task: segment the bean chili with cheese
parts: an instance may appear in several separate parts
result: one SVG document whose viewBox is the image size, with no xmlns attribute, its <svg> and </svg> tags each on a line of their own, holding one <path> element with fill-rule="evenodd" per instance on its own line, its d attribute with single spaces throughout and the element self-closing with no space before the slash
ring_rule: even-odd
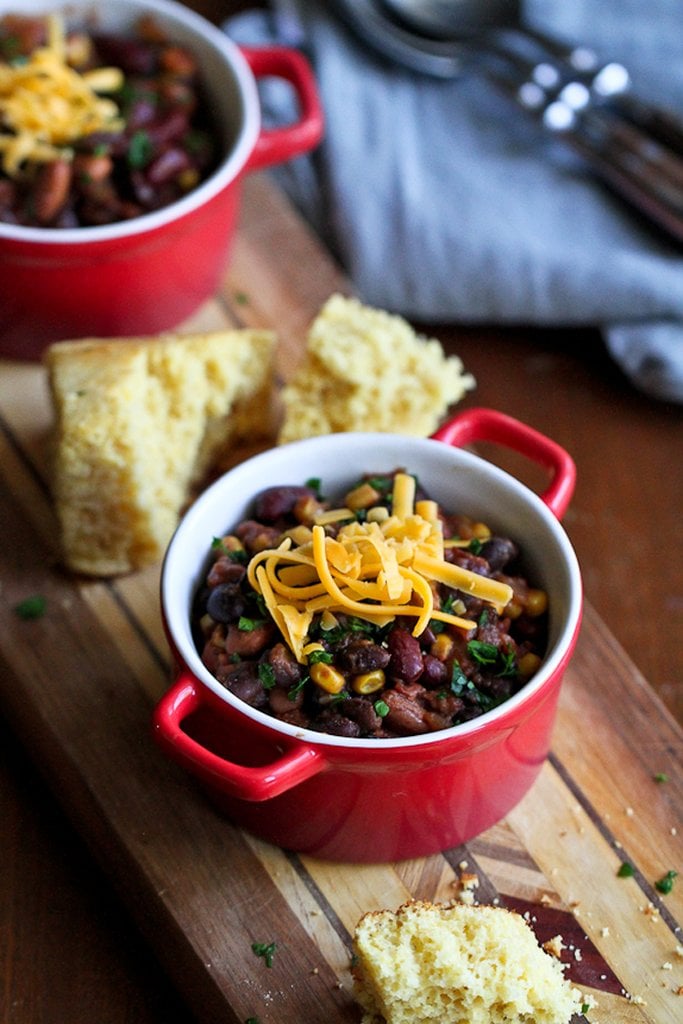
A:
<svg viewBox="0 0 683 1024">
<path fill-rule="evenodd" d="M 186 47 L 173 43 L 150 17 L 140 18 L 134 33 L 128 36 L 96 31 L 66 31 L 59 16 L 33 17 L 9 13 L 0 20 L 0 221 L 31 227 L 66 228 L 101 225 L 128 220 L 174 203 L 200 184 L 214 168 L 219 155 L 195 57 Z"/>
<path fill-rule="evenodd" d="M 464 515 L 445 512 L 424 494 L 413 476 L 397 471 L 361 479 L 345 496 L 340 509 L 319 497 L 318 484 L 270 487 L 256 496 L 252 517 L 239 522 L 229 534 L 215 540 L 192 613 L 195 640 L 204 663 L 224 687 L 246 703 L 292 725 L 341 736 L 385 738 L 425 734 L 468 721 L 501 704 L 520 689 L 539 667 L 547 639 L 547 595 L 523 576 L 517 544 Z"/>
</svg>

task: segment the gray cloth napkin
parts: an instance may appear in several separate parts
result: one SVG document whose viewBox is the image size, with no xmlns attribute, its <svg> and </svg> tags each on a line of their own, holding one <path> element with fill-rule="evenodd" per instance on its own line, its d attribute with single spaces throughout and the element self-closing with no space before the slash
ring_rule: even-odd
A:
<svg viewBox="0 0 683 1024">
<path fill-rule="evenodd" d="M 317 153 L 274 170 L 282 186 L 342 263 L 362 301 L 420 320 L 447 323 L 599 327 L 612 357 L 640 390 L 660 399 L 683 402 L 683 251 L 642 222 L 491 85 L 474 74 L 446 82 L 421 76 L 376 58 L 316 0 L 275 0 L 269 11 L 249 11 L 230 20 L 224 28 L 237 42 L 253 45 L 275 42 L 301 48 L 313 63 L 326 116 L 326 136 Z M 683 112 L 683 4 L 677 0 L 527 0 L 526 21 L 560 37 L 592 45 L 605 60 L 619 60 L 629 68 L 639 95 Z M 264 120 L 282 124 L 293 116 L 291 91 L 283 82 L 263 81 Z"/>
</svg>

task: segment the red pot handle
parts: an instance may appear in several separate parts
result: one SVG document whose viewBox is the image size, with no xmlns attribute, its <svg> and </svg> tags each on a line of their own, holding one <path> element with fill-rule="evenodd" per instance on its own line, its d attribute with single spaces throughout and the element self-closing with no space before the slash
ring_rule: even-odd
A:
<svg viewBox="0 0 683 1024">
<path fill-rule="evenodd" d="M 287 737 L 283 737 L 284 752 L 267 765 L 252 767 L 233 763 L 205 748 L 182 728 L 184 720 L 205 705 L 201 686 L 188 674 L 182 674 L 157 704 L 153 716 L 153 727 L 155 738 L 171 757 L 204 782 L 240 799 L 255 802 L 267 800 L 283 793 L 323 770 L 326 766 L 325 757 L 309 745 L 295 742 L 287 743 Z"/>
<path fill-rule="evenodd" d="M 271 46 L 257 48 L 239 47 L 256 78 L 270 76 L 286 79 L 293 87 L 298 99 L 300 115 L 298 120 L 289 125 L 274 129 L 262 129 L 246 165 L 246 170 L 251 171 L 284 161 L 313 149 L 323 137 L 324 117 L 313 74 L 310 65 L 300 53 L 286 47 Z"/>
<path fill-rule="evenodd" d="M 576 480 L 576 467 L 572 458 L 562 447 L 539 432 L 508 415 L 486 408 L 472 408 L 461 413 L 444 425 L 433 435 L 435 439 L 456 447 L 461 447 L 479 441 L 493 442 L 514 450 L 536 462 L 551 472 L 551 483 L 540 497 L 558 519 L 562 520 L 573 494 Z"/>
</svg>

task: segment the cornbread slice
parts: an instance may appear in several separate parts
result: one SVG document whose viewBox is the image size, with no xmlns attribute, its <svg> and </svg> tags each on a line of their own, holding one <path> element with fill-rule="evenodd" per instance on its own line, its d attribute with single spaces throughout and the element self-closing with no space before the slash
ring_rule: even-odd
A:
<svg viewBox="0 0 683 1024">
<path fill-rule="evenodd" d="M 53 484 L 65 564 L 74 571 L 99 576 L 122 574 L 158 560 L 162 555 L 193 487 L 204 475 L 220 450 L 240 436 L 263 436 L 272 430 L 269 411 L 275 337 L 268 331 L 236 330 L 187 335 L 164 334 L 155 338 L 65 341 L 53 344 L 44 354 L 55 414 Z"/>
<path fill-rule="evenodd" d="M 438 905 L 414 900 L 393 911 L 370 912 L 360 919 L 354 935 L 354 982 L 356 998 L 364 1010 L 363 1024 L 560 1024 L 567 1024 L 574 1013 L 580 1012 L 582 996 L 564 977 L 561 964 L 539 946 L 532 930 L 520 915 L 494 906 Z"/>
<path fill-rule="evenodd" d="M 284 417 L 277 441 L 282 443 L 306 437 L 346 431 L 377 431 L 423 436 L 433 433 L 449 406 L 460 400 L 475 383 L 472 376 L 464 372 L 461 360 L 455 356 L 446 357 L 439 341 L 418 336 L 408 322 L 399 316 L 364 305 L 356 299 L 336 294 L 328 299 L 309 329 L 304 361 L 282 393 Z"/>
</svg>

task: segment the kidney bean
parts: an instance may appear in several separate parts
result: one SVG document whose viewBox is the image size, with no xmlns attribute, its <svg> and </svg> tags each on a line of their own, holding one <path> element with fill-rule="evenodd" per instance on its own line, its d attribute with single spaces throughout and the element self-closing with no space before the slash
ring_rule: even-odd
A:
<svg viewBox="0 0 683 1024">
<path fill-rule="evenodd" d="M 517 557 L 519 553 L 518 547 L 511 539 L 503 537 L 494 536 L 483 543 L 479 553 L 481 557 L 487 561 L 492 572 L 500 571 Z"/>
<path fill-rule="evenodd" d="M 445 560 L 468 570 L 487 577 L 491 575 L 489 564 L 485 559 L 463 548 L 447 548 L 445 552 Z"/>
<path fill-rule="evenodd" d="M 54 221 L 68 198 L 72 177 L 72 164 L 65 159 L 58 159 L 42 165 L 38 173 L 32 195 L 32 210 L 35 220 L 42 225 L 46 225 Z"/>
<path fill-rule="evenodd" d="M 211 591 L 207 600 L 206 610 L 215 621 L 223 623 L 234 623 L 244 614 L 246 605 L 245 599 L 240 590 L 239 582 L 226 582 L 217 584 Z"/>
<path fill-rule="evenodd" d="M 234 695 L 251 706 L 257 708 L 265 708 L 268 703 L 268 694 L 259 678 L 256 664 L 252 662 L 242 662 L 237 665 L 227 677 L 225 684 Z"/>
<path fill-rule="evenodd" d="M 255 500 L 254 512 L 255 518 L 267 523 L 272 523 L 292 512 L 298 500 L 304 497 L 316 497 L 315 492 L 310 488 L 303 486 L 295 486 L 274 486 L 266 489 L 259 493 Z"/>
<path fill-rule="evenodd" d="M 414 636 L 405 629 L 399 626 L 392 629 L 387 638 L 387 647 L 390 654 L 388 669 L 391 678 L 411 683 L 419 678 L 424 669 L 422 653 L 419 642 Z"/>
<path fill-rule="evenodd" d="M 171 142 L 181 139 L 188 130 L 188 115 L 187 111 L 174 108 L 169 108 L 146 126 L 145 130 L 152 147 L 157 151 Z"/>
<path fill-rule="evenodd" d="M 225 648 L 228 655 L 238 654 L 244 656 L 251 656 L 261 653 L 265 648 L 271 639 L 274 631 L 274 626 L 270 621 L 250 630 L 242 630 L 232 623 L 228 627 L 225 644 Z"/>
<path fill-rule="evenodd" d="M 377 669 L 384 669 L 389 663 L 391 656 L 390 651 L 366 638 L 351 638 L 340 647 L 335 657 L 335 662 L 346 674 L 357 675 L 373 671 Z"/>
</svg>

